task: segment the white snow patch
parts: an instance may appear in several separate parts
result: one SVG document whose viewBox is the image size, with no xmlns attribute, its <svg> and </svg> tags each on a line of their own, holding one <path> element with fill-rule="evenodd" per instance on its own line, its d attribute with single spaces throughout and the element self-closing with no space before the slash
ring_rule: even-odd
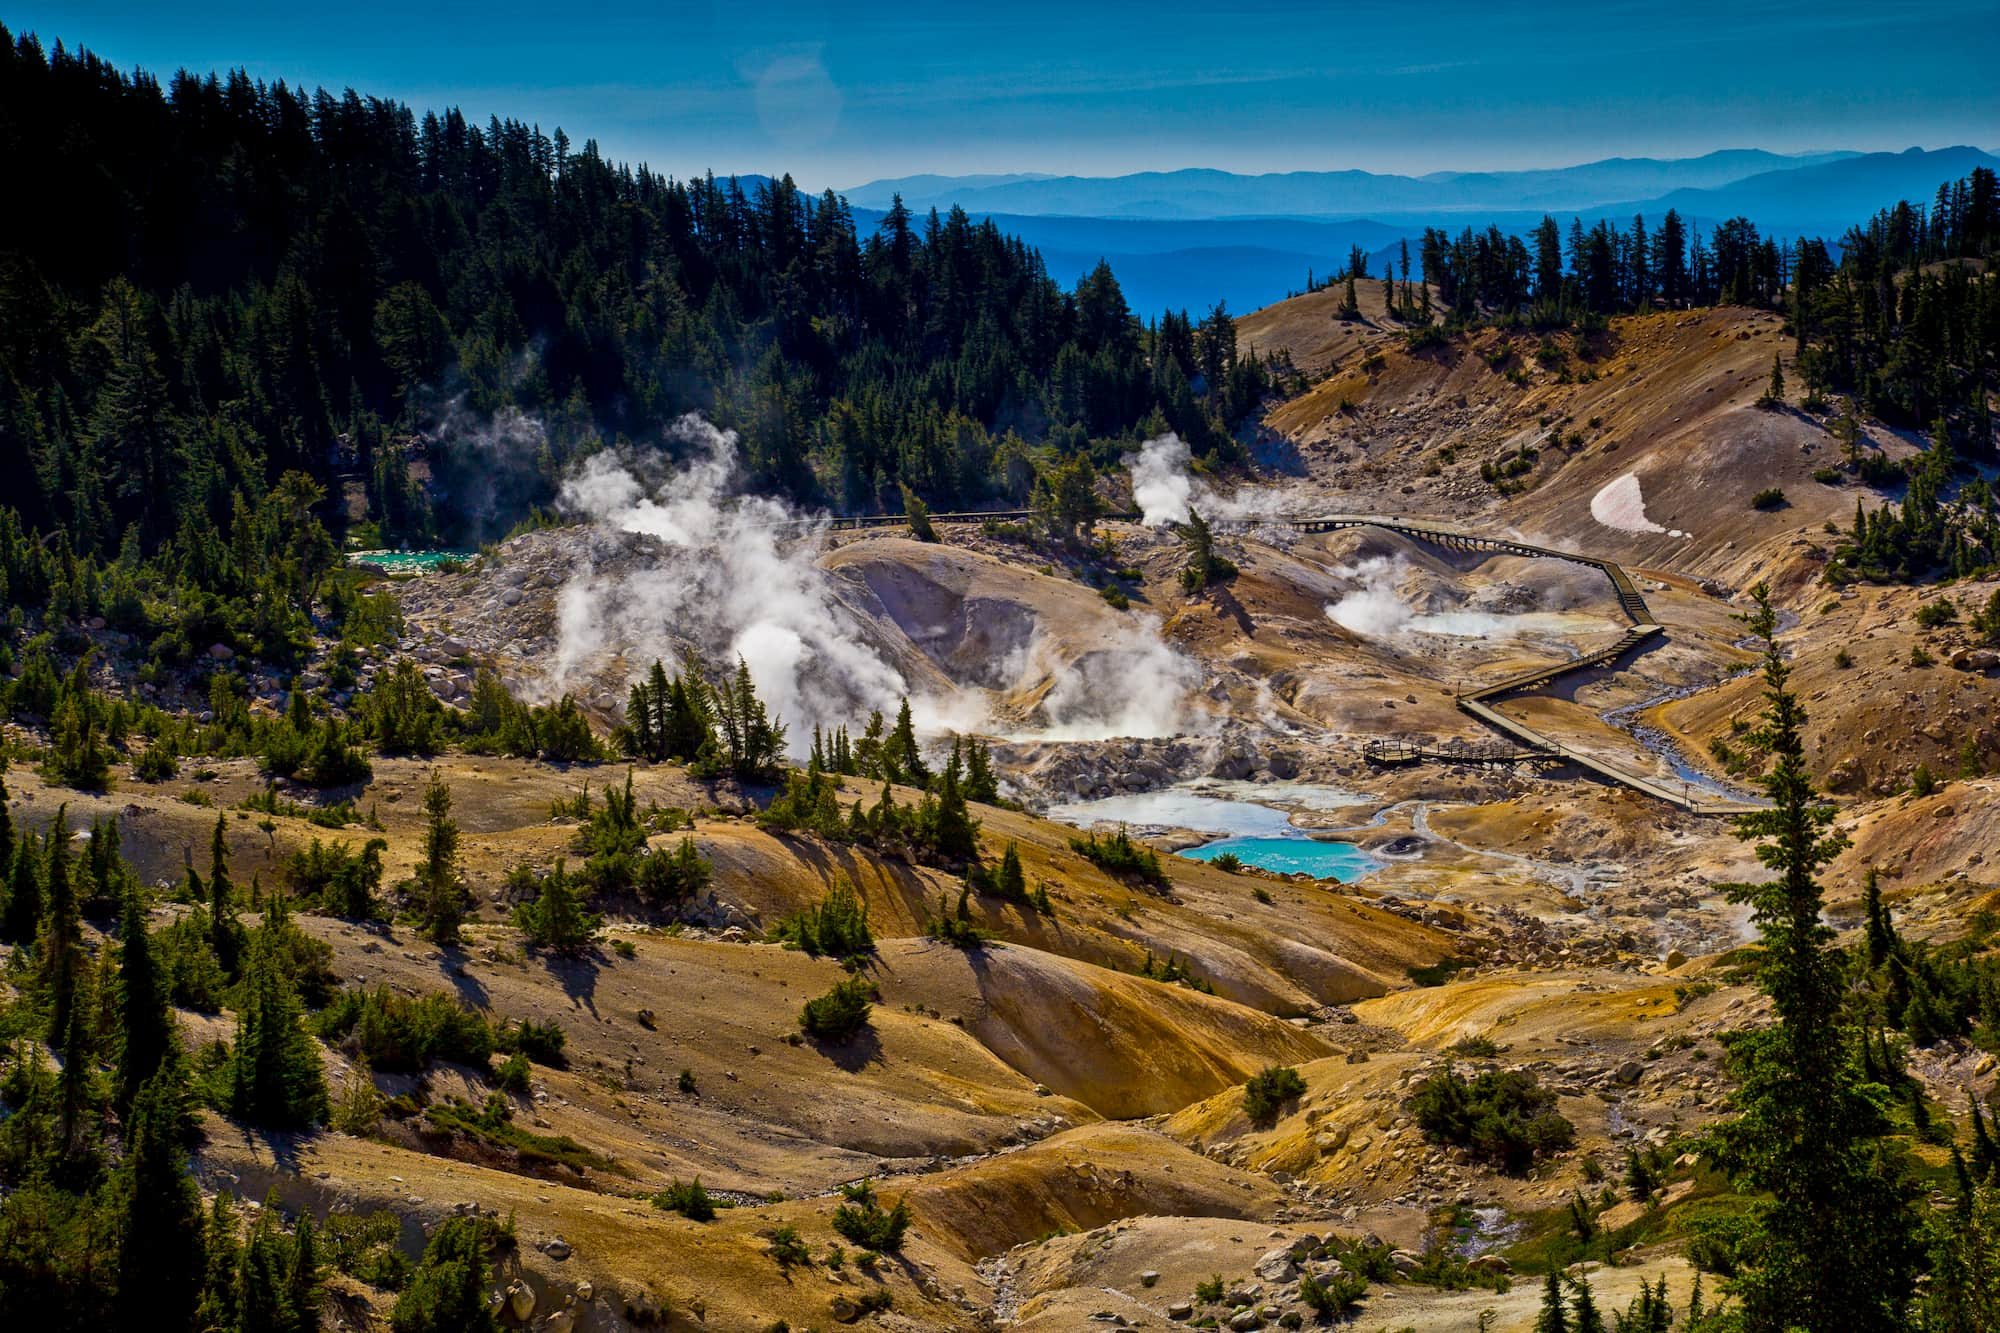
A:
<svg viewBox="0 0 2000 1333">
<path fill-rule="evenodd" d="M 1593 519 L 1604 526 L 1628 533 L 1648 534 L 1657 533 L 1679 538 L 1691 537 L 1690 533 L 1665 527 L 1651 520 L 1646 514 L 1642 489 L 1637 473 L 1626 473 L 1600 489 L 1590 502 Z"/>
</svg>

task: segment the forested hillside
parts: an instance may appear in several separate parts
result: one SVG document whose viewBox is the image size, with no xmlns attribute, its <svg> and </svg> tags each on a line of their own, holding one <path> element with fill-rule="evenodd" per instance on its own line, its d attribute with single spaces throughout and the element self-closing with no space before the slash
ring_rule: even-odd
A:
<svg viewBox="0 0 2000 1333">
<path fill-rule="evenodd" d="M 935 503 L 1025 497 L 1043 460 L 1162 422 L 1212 451 L 1265 391 L 1262 367 L 1237 359 L 1229 320 L 1139 322 L 1104 267 L 1066 293 L 1048 278 L 1036 253 L 960 212 L 920 219 L 899 207 L 865 237 L 838 196 L 807 197 L 789 181 L 674 181 L 516 120 L 471 124 L 456 110 L 421 114 L 394 101 L 183 73 L 164 83 L 25 36 L 0 42 L 0 147 L 34 202 L 0 216 L 0 465 L 26 482 L 9 497 L 30 531 L 63 530 L 78 553 L 171 552 L 184 572 L 215 564 L 204 544 L 234 536 L 239 502 L 251 512 L 279 477 L 296 469 L 331 491 L 342 475 L 367 478 L 367 515 L 384 538 L 479 537 L 547 499 L 565 462 L 607 440 L 651 441 L 677 415 L 696 410 L 741 433 L 753 485 L 854 510 L 877 509 L 904 482 Z M 512 407 L 536 421 L 497 477 L 486 423 Z"/>
</svg>

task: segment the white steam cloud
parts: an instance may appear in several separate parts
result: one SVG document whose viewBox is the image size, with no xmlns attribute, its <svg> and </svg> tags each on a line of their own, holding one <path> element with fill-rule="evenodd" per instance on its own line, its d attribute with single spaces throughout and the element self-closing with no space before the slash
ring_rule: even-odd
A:
<svg viewBox="0 0 2000 1333">
<path fill-rule="evenodd" d="M 1049 684 L 1040 710 L 1047 723 L 1041 730 L 1010 737 L 1017 740 L 1088 741 L 1115 737 L 1164 738 L 1207 729 L 1211 719 L 1190 714 L 1186 701 L 1202 679 L 1197 665 L 1164 642 L 1159 635 L 1160 623 L 1156 617 L 1135 615 L 1113 627 L 1093 648 L 1067 661 L 1047 635 L 1037 635 L 1019 661 L 1006 664 L 1020 688 L 1033 688 L 1046 679 Z"/>
<path fill-rule="evenodd" d="M 789 727 L 795 748 L 816 721 L 844 720 L 872 708 L 893 709 L 909 687 L 901 674 L 847 629 L 824 574 L 814 562 L 817 529 L 776 499 L 731 494 L 736 472 L 736 437 L 690 415 L 671 428 L 669 439 L 691 451 L 687 462 L 650 485 L 642 477 L 648 461 L 605 452 L 592 456 L 560 492 L 564 509 L 606 526 L 655 538 L 670 552 L 667 559 L 622 571 L 615 580 L 588 571 L 572 579 L 559 598 L 560 640 L 552 671 L 559 686 L 588 659 L 608 649 L 622 651 L 631 662 L 672 659 L 675 642 L 691 642 L 718 667 L 743 658 L 764 700 Z"/>
<path fill-rule="evenodd" d="M 1209 522 L 1251 522 L 1284 517 L 1296 506 L 1271 488 L 1245 487 L 1225 496 L 1191 473 L 1191 448 L 1174 432 L 1146 441 L 1137 452 L 1121 458 L 1131 477 L 1134 496 L 1146 527 L 1185 521 L 1192 506 Z"/>
<path fill-rule="evenodd" d="M 1455 637 L 1512 638 L 1538 634 L 1563 635 L 1617 629 L 1612 622 L 1568 609 L 1586 604 L 1592 595 L 1591 580 L 1603 583 L 1600 574 L 1540 560 L 1525 582 L 1512 590 L 1534 609 L 1500 612 L 1472 609 L 1421 611 L 1399 589 L 1413 568 L 1402 556 L 1374 556 L 1330 570 L 1337 577 L 1358 583 L 1324 610 L 1328 617 L 1343 628 L 1368 639 L 1385 639 L 1409 633 Z"/>
<path fill-rule="evenodd" d="M 920 731 L 980 731 L 992 726 L 990 696 L 973 687 L 938 696 L 913 693 L 908 679 L 868 641 L 857 612 L 836 595 L 836 582 L 816 561 L 827 520 L 802 515 L 780 500 L 737 493 L 737 437 L 690 414 L 668 431 L 684 460 L 672 466 L 656 455 L 606 452 L 591 456 L 561 490 L 563 511 L 609 529 L 643 535 L 665 548 L 659 557 L 576 572 L 558 595 L 558 647 L 547 669 L 558 692 L 592 674 L 607 656 L 621 656 L 633 672 L 690 644 L 716 669 L 745 660 L 761 696 L 788 728 L 793 751 L 802 753 L 814 725 L 852 724 L 875 708 L 891 714 L 907 694 Z M 1067 643 L 1037 629 L 1024 648 L 1002 660 L 986 679 L 1000 690 L 1039 695 L 1041 724 L 1018 739 L 1065 740 L 1171 736 L 1187 730 L 1187 697 L 1200 680 L 1196 666 L 1161 640 L 1156 619 L 1106 615 L 1106 619 Z"/>
<path fill-rule="evenodd" d="M 1377 556 L 1364 559 L 1357 564 L 1336 566 L 1332 572 L 1336 577 L 1361 581 L 1359 585 L 1325 608 L 1327 616 L 1343 628 L 1367 638 L 1385 638 L 1405 630 L 1415 615 L 1398 592 L 1397 585 L 1408 569 L 1407 562 L 1399 558 Z"/>
</svg>

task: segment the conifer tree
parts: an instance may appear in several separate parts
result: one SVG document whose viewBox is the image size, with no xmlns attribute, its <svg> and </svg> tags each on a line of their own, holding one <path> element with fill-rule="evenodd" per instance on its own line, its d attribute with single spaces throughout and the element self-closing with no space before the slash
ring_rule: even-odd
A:
<svg viewBox="0 0 2000 1333">
<path fill-rule="evenodd" d="M 423 802 L 426 822 L 423 857 L 415 869 L 419 910 L 425 931 L 436 943 L 448 945 L 459 942 L 467 898 L 457 868 L 459 828 L 451 817 L 452 795 L 440 771 L 433 769 Z"/>
<path fill-rule="evenodd" d="M 562 862 L 559 858 L 552 871 L 541 880 L 539 895 L 534 902 L 520 904 L 514 911 L 514 922 L 531 944 L 561 954 L 574 955 L 584 952 L 595 940 L 602 918 L 584 909 Z"/>
<path fill-rule="evenodd" d="M 211 1205 L 203 1238 L 206 1260 L 195 1324 L 196 1329 L 227 1333 L 241 1328 L 239 1281 L 242 1253 L 232 1195 L 218 1190 Z"/>
<path fill-rule="evenodd" d="M 237 1034 L 228 1068 L 229 1112 L 234 1119 L 263 1128 L 301 1128 L 324 1120 L 329 1104 L 318 1046 L 304 1026 L 298 996 L 286 968 L 287 956 L 282 946 L 286 926 L 281 895 L 267 897 L 265 920 L 250 940 L 237 1019 Z"/>
<path fill-rule="evenodd" d="M 82 945 L 80 913 L 69 854 L 65 804 L 59 808 L 47 840 L 46 908 L 36 946 L 43 990 L 47 998 L 48 1018 L 44 1037 L 52 1048 L 61 1051 L 71 1034 L 73 1013 L 86 960 Z"/>
<path fill-rule="evenodd" d="M 128 880 L 125 888 L 118 957 L 117 999 L 121 1041 L 117 1071 L 117 1105 L 131 1108 L 143 1085 L 155 1077 L 176 1038 L 166 990 L 137 880 Z"/>
<path fill-rule="evenodd" d="M 1010 901 L 1024 901 L 1027 896 L 1025 878 L 1016 843 L 1011 840 L 1006 846 L 1000 867 L 995 878 L 995 888 L 998 895 Z"/>
<path fill-rule="evenodd" d="M 1865 872 L 1863 890 L 1867 953 L 1871 969 L 1884 966 L 1896 950 L 1898 941 L 1891 916 L 1882 898 L 1877 867 L 1871 866 Z"/>
<path fill-rule="evenodd" d="M 480 1220 L 474 1218 L 451 1217 L 444 1220 L 430 1238 L 411 1280 L 397 1299 L 391 1315 L 392 1333 L 497 1333 L 498 1325 L 488 1307 L 485 1291 L 488 1269 Z"/>
<path fill-rule="evenodd" d="M 984 742 L 974 737 L 966 745 L 966 775 L 962 790 L 967 800 L 992 805 L 999 800 L 998 780 L 993 770 L 990 751 Z"/>
<path fill-rule="evenodd" d="M 1544 1292 L 1535 1328 L 1535 1333 L 1571 1333 L 1571 1327 L 1560 1274 L 1556 1266 L 1552 1263 L 1546 1274 Z"/>
<path fill-rule="evenodd" d="M 1602 1316 L 1595 1304 L 1594 1294 L 1586 1273 L 1580 1267 L 1577 1275 L 1570 1280 L 1572 1295 L 1572 1320 L 1570 1326 L 1572 1333 L 1606 1333 L 1606 1327 Z"/>
<path fill-rule="evenodd" d="M 44 885 L 41 870 L 42 856 L 32 829 L 22 829 L 15 846 L 4 913 L 0 913 L 0 941 L 18 945 L 31 943 L 39 932 L 44 900 Z"/>
<path fill-rule="evenodd" d="M 233 887 L 227 865 L 226 817 L 219 813 L 212 833 L 210 855 L 210 875 L 208 885 L 210 944 L 225 975 L 234 979 L 239 971 L 244 931 L 236 916 Z M 199 883 L 190 870 L 190 882 Z"/>
<path fill-rule="evenodd" d="M 906 695 L 902 700 L 894 727 L 882 742 L 880 751 L 885 779 L 917 787 L 929 787 L 932 775 L 923 758 L 920 744 L 915 733 L 910 703 Z"/>
<path fill-rule="evenodd" d="M 1906 1188 L 1879 1141 L 1883 1115 L 1863 1087 L 1844 1013 L 1845 982 L 1830 928 L 1822 921 L 1822 893 L 1817 875 L 1847 844 L 1832 828 L 1833 810 L 1818 800 L 1803 758 L 1803 712 L 1775 637 L 1777 621 L 1766 587 L 1758 585 L 1746 624 L 1764 643 L 1765 715 L 1752 739 L 1774 760 L 1764 785 L 1772 806 L 1737 818 L 1738 837 L 1756 842 L 1758 858 L 1775 878 L 1725 886 L 1732 900 L 1749 903 L 1764 946 L 1758 984 L 1771 997 L 1776 1023 L 1732 1037 L 1727 1058 L 1740 1084 L 1732 1099 L 1737 1116 L 1714 1131 L 1710 1152 L 1743 1188 L 1772 1196 L 1756 1209 L 1738 1285 L 1747 1332 L 1886 1333 L 1904 1327 L 1915 1261 Z"/>
<path fill-rule="evenodd" d="M 186 1167 L 180 1120 L 186 1095 L 185 1074 L 178 1062 L 168 1062 L 147 1078 L 132 1100 L 126 1135 L 126 1153 L 117 1179 L 119 1275 L 118 1305 L 125 1328 L 188 1329 L 199 1301 L 208 1258 L 201 1195 Z"/>
</svg>

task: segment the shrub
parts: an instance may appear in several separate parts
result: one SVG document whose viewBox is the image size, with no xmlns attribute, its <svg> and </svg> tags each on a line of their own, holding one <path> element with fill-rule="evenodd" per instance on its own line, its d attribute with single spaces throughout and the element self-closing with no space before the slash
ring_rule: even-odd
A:
<svg viewBox="0 0 2000 1333">
<path fill-rule="evenodd" d="M 870 983 L 859 977 L 852 977 L 837 984 L 826 994 L 809 1001 L 802 1007 L 799 1026 L 809 1035 L 819 1040 L 837 1042 L 849 1039 L 867 1025 L 874 991 Z"/>
<path fill-rule="evenodd" d="M 364 1216 L 336 1209 L 329 1212 L 319 1233 L 333 1268 L 379 1289 L 397 1291 L 408 1285 L 412 1266 L 397 1247 L 400 1236 L 400 1220 L 391 1210 L 383 1209 Z"/>
<path fill-rule="evenodd" d="M 171 747 L 162 743 L 155 742 L 147 747 L 133 763 L 133 774 L 136 780 L 148 783 L 156 783 L 174 778 L 178 775 L 179 767 L 178 761 Z"/>
<path fill-rule="evenodd" d="M 1786 507 L 1788 502 L 1784 492 L 1781 488 L 1772 487 L 1763 489 L 1754 494 L 1751 500 L 1752 507 L 1761 511 L 1770 511 Z"/>
<path fill-rule="evenodd" d="M 1211 859 L 1209 865 L 1230 874 L 1240 874 L 1244 868 L 1244 863 L 1234 852 L 1225 852 Z"/>
<path fill-rule="evenodd" d="M 1555 1110 L 1556 1096 L 1526 1073 L 1487 1070 L 1469 1082 L 1449 1067 L 1420 1084 L 1405 1104 L 1428 1138 L 1469 1150 L 1475 1156 L 1518 1175 L 1539 1155 L 1567 1148 L 1574 1140 L 1574 1127 Z"/>
<path fill-rule="evenodd" d="M 1072 850 L 1110 874 L 1134 879 L 1158 887 L 1164 887 L 1168 880 L 1157 853 L 1132 841 L 1123 825 L 1112 838 L 1100 840 L 1094 831 L 1085 838 L 1070 838 L 1069 843 Z"/>
<path fill-rule="evenodd" d="M 1469 1035 L 1452 1044 L 1450 1049 L 1459 1054 L 1471 1058 L 1491 1058 L 1499 1055 L 1499 1047 L 1491 1038 L 1483 1035 Z"/>
<path fill-rule="evenodd" d="M 526 1056 L 518 1050 L 506 1056 L 495 1072 L 495 1081 L 502 1090 L 520 1095 L 527 1095 L 531 1090 L 531 1066 Z"/>
<path fill-rule="evenodd" d="M 487 1303 L 489 1223 L 470 1217 L 447 1217 L 429 1240 L 408 1285 L 396 1301 L 390 1320 L 393 1333 L 493 1333 L 499 1327 Z"/>
<path fill-rule="evenodd" d="M 874 944 L 867 920 L 867 910 L 850 885 L 843 880 L 832 884 L 816 907 L 808 907 L 779 921 L 768 934 L 770 939 L 800 949 L 813 956 L 847 957 L 872 951 Z"/>
<path fill-rule="evenodd" d="M 412 660 L 403 658 L 392 669 L 380 673 L 366 695 L 357 701 L 355 710 L 383 754 L 435 754 L 444 744 L 445 711 Z"/>
<path fill-rule="evenodd" d="M 1316 1278 L 1309 1272 L 1301 1277 L 1298 1293 L 1301 1302 L 1317 1314 L 1324 1317 L 1342 1313 L 1359 1302 L 1368 1287 L 1365 1279 L 1344 1271 L 1337 1271 L 1323 1281 Z"/>
<path fill-rule="evenodd" d="M 714 1202 L 697 1177 L 690 1182 L 673 1181 L 667 1188 L 655 1194 L 652 1201 L 655 1207 L 677 1213 L 693 1221 L 706 1222 L 713 1220 L 717 1209 Z"/>
<path fill-rule="evenodd" d="M 316 836 L 306 848 L 293 850 L 282 863 L 282 878 L 295 897 L 329 914 L 356 920 L 385 919 L 387 910 L 377 896 L 383 874 L 382 855 L 389 845 L 381 838 L 371 838 L 357 854 L 344 841 L 322 844 Z"/>
<path fill-rule="evenodd" d="M 1910 784 L 1912 795 L 1919 797 L 1929 797 L 1939 788 L 1939 780 L 1926 763 L 1919 763 L 1912 774 Z"/>
<path fill-rule="evenodd" d="M 810 1250 L 792 1225 L 783 1225 L 774 1230 L 770 1237 L 772 1257 L 783 1270 L 796 1265 L 809 1265 L 811 1261 Z"/>
<path fill-rule="evenodd" d="M 637 886 L 640 893 L 648 902 L 658 905 L 684 901 L 708 886 L 712 875 L 711 864 L 699 851 L 691 835 L 684 835 L 672 849 L 658 848 L 647 853 L 638 869 Z"/>
<path fill-rule="evenodd" d="M 1834 664 L 1837 668 L 1844 669 L 1852 668 L 1853 659 L 1847 647 L 1843 646 L 1836 650 L 1833 660 Z"/>
<path fill-rule="evenodd" d="M 1208 1279 L 1197 1282 L 1195 1289 L 1196 1301 L 1206 1303 L 1220 1302 L 1224 1294 L 1224 1283 L 1220 1275 L 1213 1275 Z"/>
<path fill-rule="evenodd" d="M 883 1210 L 867 1181 L 842 1190 L 847 1199 L 835 1209 L 832 1219 L 834 1231 L 869 1252 L 892 1253 L 899 1251 L 911 1217 L 906 1201 L 899 1199 L 892 1209 Z"/>
<path fill-rule="evenodd" d="M 1947 598 L 1939 597 L 1921 605 L 1913 616 L 1918 627 L 1929 629 L 1942 628 L 1956 623 L 1959 617 L 1955 604 Z"/>
<path fill-rule="evenodd" d="M 1837 468 L 1822 466 L 1814 470 L 1811 475 L 1813 481 L 1823 485 L 1840 485 L 1843 480 L 1843 475 Z"/>
<path fill-rule="evenodd" d="M 565 1046 L 567 1037 L 561 1026 L 553 1022 L 544 1024 L 524 1019 L 514 1026 L 500 1031 L 494 1039 L 495 1048 L 504 1052 L 522 1054 L 534 1063 L 553 1068 L 566 1068 Z"/>
<path fill-rule="evenodd" d="M 1913 645 L 1909 655 L 1908 664 L 1911 668 L 1918 669 L 1929 668 L 1935 664 L 1935 658 L 1921 645 Z"/>
<path fill-rule="evenodd" d="M 484 1017 L 461 1006 L 454 997 L 439 993 L 413 998 L 380 987 L 369 991 L 342 991 L 313 1019 L 317 1034 L 349 1055 L 365 1058 L 373 1070 L 418 1074 L 439 1059 L 485 1069 L 494 1048 L 493 1033 Z"/>
<path fill-rule="evenodd" d="M 1253 1123 L 1263 1124 L 1274 1120 L 1282 1104 L 1304 1095 L 1307 1086 L 1294 1068 L 1273 1066 L 1261 1071 L 1246 1083 L 1243 1101 L 1245 1112 Z"/>
</svg>

